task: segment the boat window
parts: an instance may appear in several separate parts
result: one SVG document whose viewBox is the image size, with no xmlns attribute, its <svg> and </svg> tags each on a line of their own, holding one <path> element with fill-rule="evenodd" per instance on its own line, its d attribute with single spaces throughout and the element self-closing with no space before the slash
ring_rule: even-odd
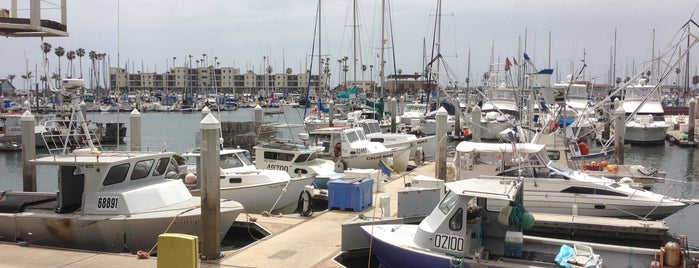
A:
<svg viewBox="0 0 699 268">
<path fill-rule="evenodd" d="M 122 182 L 124 181 L 128 172 L 130 168 L 130 164 L 129 163 L 125 163 L 125 164 L 118 165 L 111 167 L 103 183 L 104 186 L 110 185 Z"/>
<path fill-rule="evenodd" d="M 245 165 L 253 165 L 253 163 L 250 158 L 251 157 L 249 152 L 247 151 L 245 151 L 245 152 L 237 154 L 239 158 L 244 164 Z"/>
<path fill-rule="evenodd" d="M 371 138 L 370 141 L 372 142 L 376 142 L 383 143 L 384 141 L 384 139 L 382 138 Z"/>
<path fill-rule="evenodd" d="M 438 207 L 444 214 L 447 214 L 451 208 L 453 208 L 459 199 L 459 195 L 449 191 L 439 204 Z"/>
<path fill-rule="evenodd" d="M 547 153 L 549 157 L 549 159 L 555 161 L 560 160 L 560 151 L 547 151 Z"/>
<path fill-rule="evenodd" d="M 564 193 L 586 194 L 597 195 L 618 196 L 628 196 L 625 194 L 611 191 L 602 189 L 598 189 L 586 187 L 570 187 L 560 191 Z"/>
<path fill-rule="evenodd" d="M 361 140 L 367 140 L 367 139 L 364 132 L 360 131 L 356 131 L 357 135 L 360 141 Z"/>
<path fill-rule="evenodd" d="M 294 154 L 286 153 L 277 153 L 277 160 L 286 161 L 292 161 L 294 157 Z"/>
<path fill-rule="evenodd" d="M 150 159 L 146 160 L 138 161 L 134 166 L 134 168 L 131 175 L 131 180 L 135 180 L 145 178 L 149 175 L 155 161 L 153 159 Z"/>
<path fill-rule="evenodd" d="M 347 138 L 350 143 L 354 142 L 355 141 L 359 140 L 359 138 L 356 131 L 351 131 L 353 132 L 347 132 L 346 135 Z"/>
<path fill-rule="evenodd" d="M 308 161 L 309 157 L 310 159 L 311 154 L 300 154 L 296 160 L 293 162 L 298 163 L 300 163 Z"/>
<path fill-rule="evenodd" d="M 167 170 L 168 166 L 168 165 L 170 162 L 170 158 L 160 158 L 158 161 L 158 165 L 157 163 L 154 173 L 153 171 L 153 176 L 159 176 L 165 174 Z"/>
<path fill-rule="evenodd" d="M 221 155 L 220 158 L 220 168 L 225 169 L 234 168 L 243 166 L 243 164 L 237 156 L 238 155 L 232 154 L 234 155 Z"/>
<path fill-rule="evenodd" d="M 463 210 L 462 208 L 458 208 L 458 209 L 450 219 L 449 222 L 449 226 L 450 230 L 455 231 L 459 231 L 462 229 L 463 223 Z"/>
</svg>

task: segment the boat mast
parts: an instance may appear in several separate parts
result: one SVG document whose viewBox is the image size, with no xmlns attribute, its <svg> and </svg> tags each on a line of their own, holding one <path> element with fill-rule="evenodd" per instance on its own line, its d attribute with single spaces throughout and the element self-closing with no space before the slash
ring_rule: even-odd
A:
<svg viewBox="0 0 699 268">
<path fill-rule="evenodd" d="M 321 50 L 321 39 L 322 41 L 321 35 L 322 31 L 321 30 L 321 26 L 322 24 L 320 18 L 322 17 L 321 12 L 322 11 L 321 6 L 322 0 L 319 0 L 318 3 L 318 63 L 318 76 L 317 81 L 318 83 L 316 92 L 316 96 L 319 96 L 319 92 L 321 92 L 321 83 L 323 68 L 323 62 Z"/>
<path fill-rule="evenodd" d="M 357 17 L 357 10 L 356 12 L 357 5 L 356 0 L 353 0 L 353 82 L 356 86 L 357 76 L 357 60 L 358 62 L 357 55 L 357 27 L 358 27 L 356 23 Z"/>
<path fill-rule="evenodd" d="M 385 37 L 385 0 L 382 0 L 381 13 L 381 42 L 380 65 L 380 76 L 381 92 L 380 97 L 384 98 L 384 77 L 385 65 L 384 52 L 386 40 Z"/>
</svg>

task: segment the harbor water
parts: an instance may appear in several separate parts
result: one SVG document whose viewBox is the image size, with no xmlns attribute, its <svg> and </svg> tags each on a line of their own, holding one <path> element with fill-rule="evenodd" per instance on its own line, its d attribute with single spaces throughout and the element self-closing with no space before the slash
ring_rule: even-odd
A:
<svg viewBox="0 0 699 268">
<path fill-rule="evenodd" d="M 683 148 L 666 144 L 649 146 L 625 145 L 625 163 L 641 165 L 649 169 L 656 169 L 666 172 L 668 181 L 654 186 L 654 191 L 675 197 L 688 198 L 699 198 L 699 184 L 697 176 L 699 172 L 699 160 L 695 155 L 699 153 L 696 148 Z M 142 130 L 142 144 L 144 150 L 159 151 L 164 150 L 182 153 L 195 147 L 196 134 L 199 130 L 202 117 L 201 112 L 183 113 L 166 113 L 149 112 L 141 114 Z M 699 220 L 699 204 L 688 207 L 665 219 L 672 233 L 676 235 L 685 234 L 688 238 L 688 243 L 691 248 L 699 249 L 699 229 L 695 225 Z M 22 152 L 0 152 L 0 191 L 17 190 L 22 190 Z M 299 124 L 304 114 L 304 109 L 300 108 L 284 107 L 284 113 L 264 117 L 264 121 L 282 123 Z M 213 111 L 214 116 L 223 122 L 238 122 L 253 121 L 253 109 L 239 109 L 235 111 Z M 37 172 L 37 183 L 39 191 L 57 191 L 56 170 L 41 167 Z M 97 113 L 87 113 L 87 120 L 103 123 L 114 122 L 123 122 L 129 130 L 129 113 Z M 294 138 L 301 129 L 281 129 L 282 138 Z M 124 150 L 128 148 L 125 144 L 120 144 L 119 148 Z M 128 130 L 124 142 L 129 144 Z M 39 148 L 37 154 L 47 153 Z M 273 111 L 270 107 L 264 111 Z"/>
</svg>

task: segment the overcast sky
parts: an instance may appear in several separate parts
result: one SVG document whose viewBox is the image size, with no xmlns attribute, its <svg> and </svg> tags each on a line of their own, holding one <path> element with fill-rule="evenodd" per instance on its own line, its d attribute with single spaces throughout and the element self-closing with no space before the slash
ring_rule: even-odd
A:
<svg viewBox="0 0 699 268">
<path fill-rule="evenodd" d="M 651 57 L 655 29 L 655 51 L 665 50 L 683 25 L 692 17 L 699 0 L 491 0 L 487 1 L 443 0 L 441 42 L 442 54 L 449 68 L 449 78 L 463 84 L 468 74 L 470 50 L 471 82 L 478 82 L 494 57 L 495 62 L 504 62 L 506 57 L 521 56 L 526 42 L 526 50 L 539 68 L 556 67 L 555 80 L 580 70 L 583 56 L 588 66 L 585 78 L 600 83 L 607 83 L 615 29 L 617 30 L 616 69 L 617 76 L 632 76 L 633 69 L 639 70 Z M 260 72 L 265 56 L 276 73 L 290 67 L 296 73 L 308 67 L 312 47 L 317 0 L 206 0 L 188 1 L 68 0 L 68 37 L 44 39 L 54 47 L 61 46 L 68 51 L 82 48 L 108 54 L 112 66 L 125 66 L 128 59 L 130 71 L 164 72 L 166 64 L 183 66 L 189 54 L 196 60 L 206 55 L 211 63 L 216 56 L 221 67 L 233 67 Z M 393 50 L 387 50 L 387 74 L 393 72 L 393 63 L 406 74 L 423 71 L 423 53 L 431 54 L 437 1 L 421 0 L 390 1 L 393 35 Z M 337 59 L 346 56 L 350 57 L 348 79 L 353 80 L 351 59 L 353 54 L 352 28 L 352 0 L 324 0 L 322 11 L 322 54 L 330 58 L 331 86 L 337 83 L 339 65 Z M 373 70 L 357 71 L 357 80 L 377 77 L 379 68 L 377 55 L 380 51 L 380 1 L 358 0 L 358 64 L 374 65 Z M 0 53 L 0 77 L 4 78 L 9 74 L 24 75 L 27 61 L 32 72 L 42 57 L 39 38 L 3 38 Z M 44 9 L 42 17 L 59 21 L 57 9 Z M 58 59 L 54 53 L 48 55 L 52 72 L 57 72 Z M 61 0 L 42 1 L 42 7 L 50 8 Z M 0 0 L 0 8 L 9 8 L 11 0 Z M 85 56 L 82 67 L 85 74 L 89 64 Z M 65 57 L 61 61 L 65 77 L 67 62 Z M 28 10 L 20 10 L 19 17 L 28 17 Z M 29 5 L 20 0 L 20 9 L 27 9 Z M 313 73 L 317 73 L 317 60 L 313 67 Z M 689 73 L 696 74 L 696 68 L 692 67 Z M 551 48 L 549 52 L 549 32 L 551 36 Z"/>
</svg>

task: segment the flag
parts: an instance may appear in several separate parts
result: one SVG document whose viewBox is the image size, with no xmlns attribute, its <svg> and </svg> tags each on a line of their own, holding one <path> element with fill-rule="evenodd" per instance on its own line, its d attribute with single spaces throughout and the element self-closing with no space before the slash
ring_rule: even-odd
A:
<svg viewBox="0 0 699 268">
<path fill-rule="evenodd" d="M 524 52 L 523 55 L 524 59 L 528 61 L 530 60 L 530 58 L 526 52 Z"/>
<path fill-rule="evenodd" d="M 504 70 L 507 71 L 509 71 L 512 64 L 511 63 L 509 59 L 510 58 L 506 58 Z"/>
<path fill-rule="evenodd" d="M 394 170 L 393 167 L 388 164 L 385 159 L 380 159 L 379 162 L 379 166 L 382 171 L 389 177 L 390 177 Z"/>
<path fill-rule="evenodd" d="M 515 66 L 519 64 L 518 63 L 515 56 L 514 58 L 513 56 L 513 62 Z"/>
</svg>

